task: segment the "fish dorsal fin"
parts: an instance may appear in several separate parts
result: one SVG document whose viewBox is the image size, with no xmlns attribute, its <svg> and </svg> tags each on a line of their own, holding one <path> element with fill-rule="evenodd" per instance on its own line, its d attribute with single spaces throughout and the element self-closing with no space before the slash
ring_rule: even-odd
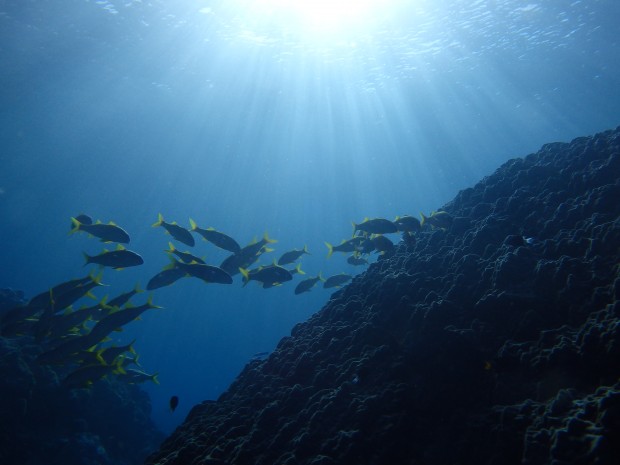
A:
<svg viewBox="0 0 620 465">
<path fill-rule="evenodd" d="M 216 229 L 210 226 L 210 227 L 207 228 L 207 231 L 216 231 Z"/>
<path fill-rule="evenodd" d="M 115 223 L 116 222 L 110 221 L 109 220 L 108 225 L 115 226 L 119 226 Z"/>
<path fill-rule="evenodd" d="M 126 250 L 126 249 L 123 245 L 119 244 L 117 244 L 117 246 L 115 250 L 118 251 Z"/>
<path fill-rule="evenodd" d="M 197 223 L 191 218 L 189 218 L 190 226 L 192 231 L 194 231 L 198 229 Z"/>
</svg>

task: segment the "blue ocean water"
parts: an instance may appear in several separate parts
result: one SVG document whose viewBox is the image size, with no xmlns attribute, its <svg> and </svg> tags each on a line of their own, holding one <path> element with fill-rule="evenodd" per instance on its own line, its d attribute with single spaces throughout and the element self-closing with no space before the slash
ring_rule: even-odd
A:
<svg viewBox="0 0 620 465">
<path fill-rule="evenodd" d="M 87 273 L 82 253 L 96 254 L 105 247 L 95 239 L 77 234 L 69 236 L 70 218 L 82 212 L 105 222 L 114 221 L 130 232 L 132 249 L 144 256 L 145 265 L 119 271 L 105 270 L 103 280 L 109 286 L 95 293 L 112 296 L 145 283 L 169 262 L 164 252 L 171 238 L 152 225 L 160 214 L 189 228 L 189 217 L 203 227 L 213 226 L 245 245 L 266 232 L 278 241 L 261 263 L 266 264 L 287 250 L 307 246 L 311 253 L 300 260 L 307 275 L 363 272 L 347 264 L 343 254 L 327 259 L 325 242 L 338 243 L 352 234 L 352 221 L 433 211 L 511 157 L 528 155 L 546 142 L 563 141 L 617 126 L 620 119 L 619 3 L 612 1 L 362 1 L 358 2 L 205 0 L 154 1 L 11 1 L 0 2 L 0 286 L 23 290 L 28 298 L 58 283 Z M 152 293 L 155 303 L 165 308 L 150 311 L 113 337 L 118 344 L 133 340 L 145 370 L 158 373 L 160 385 L 144 384 L 153 401 L 153 419 L 169 433 L 196 402 L 217 398 L 255 353 L 271 351 L 296 323 L 306 320 L 329 299 L 331 291 L 318 287 L 300 296 L 293 293 L 295 282 L 267 290 L 251 282 L 243 288 L 238 275 L 229 287 L 187 279 Z M 191 252 L 218 265 L 228 254 L 199 240 Z M 181 399 L 176 413 L 170 414 L 167 401 L 174 394 Z M 146 293 L 133 298 L 136 304 L 146 300 Z"/>
</svg>

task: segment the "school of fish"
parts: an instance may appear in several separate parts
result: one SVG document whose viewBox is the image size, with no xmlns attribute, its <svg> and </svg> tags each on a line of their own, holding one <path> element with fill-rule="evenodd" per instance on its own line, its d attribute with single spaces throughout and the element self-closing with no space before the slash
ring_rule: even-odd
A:
<svg viewBox="0 0 620 465">
<path fill-rule="evenodd" d="M 151 295 L 140 305 L 131 304 L 131 299 L 144 291 L 137 286 L 108 300 L 107 296 L 93 305 L 74 308 L 83 297 L 97 299 L 91 291 L 102 285 L 103 268 L 121 269 L 141 265 L 145 262 L 138 253 L 125 247 L 130 243 L 130 235 L 115 223 L 93 222 L 89 215 L 81 214 L 71 219 L 70 234 L 82 232 L 102 242 L 116 245 L 96 255 L 84 254 L 85 265 L 97 265 L 97 269 L 85 276 L 55 285 L 30 299 L 27 304 L 13 308 L 5 313 L 0 323 L 0 334 L 5 337 L 30 336 L 44 348 L 37 361 L 41 364 L 62 366 L 65 374 L 61 384 L 66 389 L 88 388 L 95 382 L 107 376 L 116 376 L 127 383 L 158 382 L 157 375 L 145 372 L 140 365 L 134 346 L 135 341 L 123 346 L 109 344 L 111 334 L 141 316 L 144 312 L 161 308 L 154 304 Z M 191 218 L 188 229 L 174 222 L 167 222 L 160 213 L 153 227 L 161 227 L 172 238 L 166 250 L 171 262 L 147 282 L 146 290 L 151 291 L 170 285 L 184 278 L 195 278 L 211 284 L 232 284 L 235 276 L 240 274 L 243 287 L 255 280 L 264 289 L 284 285 L 305 274 L 299 260 L 310 252 L 306 246 L 284 252 L 269 264 L 257 265 L 259 261 L 274 251 L 273 244 L 277 242 L 267 234 L 243 247 L 232 237 L 211 227 L 203 229 Z M 345 261 L 352 266 L 365 266 L 371 253 L 390 254 L 395 244 L 385 235 L 399 233 L 410 238 L 423 228 L 446 229 L 453 219 L 447 212 L 438 211 L 426 216 L 421 213 L 421 221 L 412 216 L 401 216 L 392 221 L 383 218 L 365 219 L 362 223 L 353 223 L 353 235 L 336 245 L 325 241 L 328 259 L 336 252 L 349 255 Z M 321 281 L 324 288 L 338 288 L 350 281 L 354 276 L 343 272 L 325 278 L 320 272 L 315 276 L 299 279 L 292 291 L 296 294 L 308 293 Z M 215 246 L 231 254 L 219 264 L 209 264 L 191 252 L 179 250 L 173 241 L 192 247 L 196 244 L 195 235 Z M 175 408 L 179 398 L 172 398 L 171 411 Z"/>
</svg>

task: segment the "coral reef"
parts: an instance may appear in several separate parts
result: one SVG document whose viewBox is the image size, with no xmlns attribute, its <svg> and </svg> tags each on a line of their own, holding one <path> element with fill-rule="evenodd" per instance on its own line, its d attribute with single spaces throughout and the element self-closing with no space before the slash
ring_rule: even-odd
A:
<svg viewBox="0 0 620 465">
<path fill-rule="evenodd" d="M 337 293 L 310 321 L 297 325 L 266 360 L 252 360 L 220 399 L 195 406 L 186 420 L 146 462 L 151 465 L 220 464 L 251 465 L 408 464 L 620 464 L 620 128 L 567 143 L 546 144 L 535 154 L 512 160 L 441 208 L 453 218 L 449 228 L 426 228 L 412 236 Z"/>
</svg>

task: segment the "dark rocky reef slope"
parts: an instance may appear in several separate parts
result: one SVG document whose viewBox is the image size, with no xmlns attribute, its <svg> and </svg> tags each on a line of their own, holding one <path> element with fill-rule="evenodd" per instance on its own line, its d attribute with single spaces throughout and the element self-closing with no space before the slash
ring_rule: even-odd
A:
<svg viewBox="0 0 620 465">
<path fill-rule="evenodd" d="M 451 228 L 422 231 L 332 297 L 325 307 L 306 322 L 296 326 L 267 360 L 251 362 L 218 400 L 196 406 L 186 420 L 146 463 L 159 465 L 218 464 L 252 465 L 333 464 L 620 464 L 620 128 L 570 142 L 544 145 L 538 153 L 512 160 L 443 207 L 453 218 Z"/>
<path fill-rule="evenodd" d="M 0 337 L 0 465 L 138 465 L 163 439 L 163 434 L 157 430 L 150 417 L 151 405 L 147 394 L 137 386 L 113 379 L 105 379 L 95 383 L 91 389 L 68 390 L 60 384 L 64 376 L 55 368 L 37 363 L 36 358 L 44 349 L 30 336 L 17 336 L 12 338 Z M 23 302 L 23 294 L 3 288 L 0 292 L 0 318 L 3 312 Z"/>
</svg>

